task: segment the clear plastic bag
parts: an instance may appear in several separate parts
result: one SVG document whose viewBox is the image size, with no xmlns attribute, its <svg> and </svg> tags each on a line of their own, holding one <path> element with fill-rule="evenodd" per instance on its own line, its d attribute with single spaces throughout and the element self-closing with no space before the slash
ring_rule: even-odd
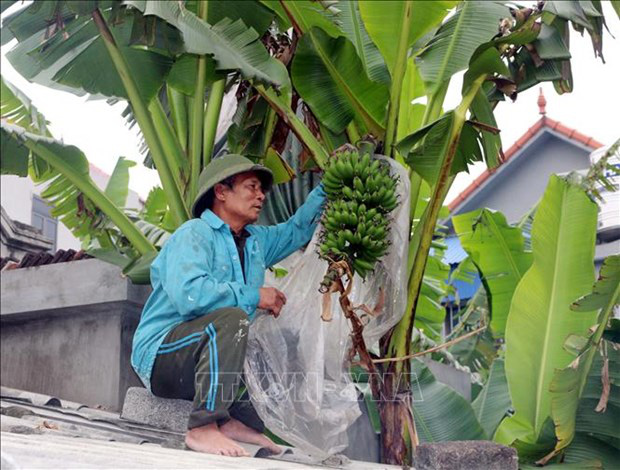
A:
<svg viewBox="0 0 620 470">
<path fill-rule="evenodd" d="M 358 393 L 349 376 L 347 358 L 351 345 L 350 334 L 351 328 L 340 307 L 337 293 L 332 295 L 332 321 L 326 322 L 321 319 L 322 299 L 319 286 L 326 272 L 327 262 L 318 258 L 317 245 L 320 226 L 305 251 L 296 253 L 280 264 L 290 272 L 283 278 L 266 277 L 266 285 L 278 288 L 286 294 L 287 302 L 278 319 L 268 315 L 258 315 L 250 330 L 245 366 L 246 382 L 254 406 L 268 428 L 294 446 L 318 459 L 324 459 L 345 449 L 349 445 L 346 430 L 361 414 L 357 399 Z M 395 210 L 390 234 L 391 248 L 365 282 L 356 275 L 350 297 L 354 305 L 364 304 L 373 309 L 379 298 L 380 288 L 384 289 L 385 301 L 381 314 L 370 319 L 363 331 L 368 348 L 401 319 L 406 305 L 406 287 L 407 279 L 405 275 L 409 233 L 409 181 L 407 170 L 393 159 L 379 157 L 389 162 L 393 173 L 400 177 L 396 189 L 400 204 Z"/>
</svg>

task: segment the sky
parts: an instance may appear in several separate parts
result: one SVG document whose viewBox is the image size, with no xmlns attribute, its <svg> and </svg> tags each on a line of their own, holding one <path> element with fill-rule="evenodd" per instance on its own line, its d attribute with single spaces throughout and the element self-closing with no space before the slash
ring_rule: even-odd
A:
<svg viewBox="0 0 620 470">
<path fill-rule="evenodd" d="M 604 1 L 604 9 L 609 30 L 616 36 L 615 40 L 606 30 L 604 35 L 603 50 L 606 64 L 595 58 L 589 36 L 582 36 L 571 30 L 571 49 L 573 69 L 574 90 L 571 94 L 557 95 L 551 83 L 544 83 L 520 94 L 514 103 L 508 100 L 499 104 L 495 112 L 505 151 L 540 118 L 536 101 L 541 86 L 547 101 L 547 116 L 598 140 L 605 144 L 611 144 L 620 137 L 620 21 L 609 3 Z M 112 172 L 117 159 L 122 156 L 140 163 L 130 170 L 130 187 L 145 199 L 151 187 L 159 183 L 157 172 L 142 166 L 143 156 L 138 152 L 139 143 L 136 130 L 129 130 L 120 114 L 125 106 L 123 102 L 110 106 L 103 101 L 92 101 L 65 92 L 53 90 L 28 82 L 15 72 L 5 56 L 11 47 L 11 43 L 1 48 L 1 69 L 3 77 L 23 91 L 50 123 L 50 129 L 55 138 L 79 147 L 92 163 L 108 174 Z M 478 163 L 470 168 L 470 173 L 458 175 L 446 200 L 448 202 L 455 197 L 478 175 L 484 170 L 484 163 Z M 457 106 L 460 97 L 461 79 L 460 75 L 454 79 L 446 98 L 445 109 Z"/>
</svg>

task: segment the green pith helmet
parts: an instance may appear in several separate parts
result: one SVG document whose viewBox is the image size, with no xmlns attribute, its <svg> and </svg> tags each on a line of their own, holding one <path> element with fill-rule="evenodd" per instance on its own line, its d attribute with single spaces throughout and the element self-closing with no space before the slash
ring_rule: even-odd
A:
<svg viewBox="0 0 620 470">
<path fill-rule="evenodd" d="M 229 154 L 211 161 L 202 171 L 199 178 L 199 191 L 193 203 L 191 211 L 194 218 L 200 217 L 203 211 L 210 205 L 212 198 L 212 190 L 216 184 L 229 177 L 237 174 L 249 171 L 255 171 L 262 183 L 263 190 L 265 193 L 271 188 L 273 181 L 273 174 L 269 169 L 262 165 L 254 163 L 249 159 L 241 155 L 233 154 Z"/>
</svg>

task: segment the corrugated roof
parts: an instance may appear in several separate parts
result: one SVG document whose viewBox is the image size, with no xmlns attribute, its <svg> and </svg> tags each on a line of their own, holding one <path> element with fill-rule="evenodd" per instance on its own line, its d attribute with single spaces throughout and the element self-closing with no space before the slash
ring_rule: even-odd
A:
<svg viewBox="0 0 620 470">
<path fill-rule="evenodd" d="M 48 396 L 1 387 L 0 406 L 1 410 L 2 470 L 37 468 L 53 469 L 60 468 L 93 468 L 97 469 L 144 468 L 291 469 L 325 468 L 329 466 L 314 462 L 296 450 L 288 448 L 286 453 L 276 457 L 259 458 L 261 450 L 256 446 L 241 444 L 255 457 L 237 458 L 198 453 L 185 449 L 183 433 L 160 429 L 123 419 L 117 414 Z M 352 461 L 336 467 L 365 470 L 376 469 L 399 469 L 397 466 L 356 461 Z"/>
<path fill-rule="evenodd" d="M 447 237 L 443 240 L 447 246 L 447 248 L 444 254 L 443 262 L 450 265 L 459 263 L 468 256 L 464 249 L 463 249 L 457 236 Z"/>
<path fill-rule="evenodd" d="M 505 152 L 504 157 L 499 166 L 495 168 L 486 170 L 480 175 L 452 201 L 448 205 L 449 209 L 453 212 L 473 194 L 475 190 L 485 182 L 506 162 L 516 155 L 520 155 L 519 151 L 533 139 L 540 132 L 545 129 L 551 129 L 561 134 L 566 137 L 594 150 L 603 146 L 603 144 L 594 139 L 566 126 L 559 122 L 544 116 L 532 126 Z"/>
</svg>

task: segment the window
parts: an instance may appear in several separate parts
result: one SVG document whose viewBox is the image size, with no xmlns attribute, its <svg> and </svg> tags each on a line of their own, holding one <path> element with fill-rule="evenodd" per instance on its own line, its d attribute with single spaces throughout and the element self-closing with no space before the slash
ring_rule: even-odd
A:
<svg viewBox="0 0 620 470">
<path fill-rule="evenodd" d="M 53 242 L 52 251 L 56 251 L 57 237 L 57 227 L 58 221 L 50 214 L 50 206 L 43 200 L 37 196 L 33 196 L 32 215 L 32 226 L 40 230 L 45 237 L 51 239 Z"/>
</svg>

